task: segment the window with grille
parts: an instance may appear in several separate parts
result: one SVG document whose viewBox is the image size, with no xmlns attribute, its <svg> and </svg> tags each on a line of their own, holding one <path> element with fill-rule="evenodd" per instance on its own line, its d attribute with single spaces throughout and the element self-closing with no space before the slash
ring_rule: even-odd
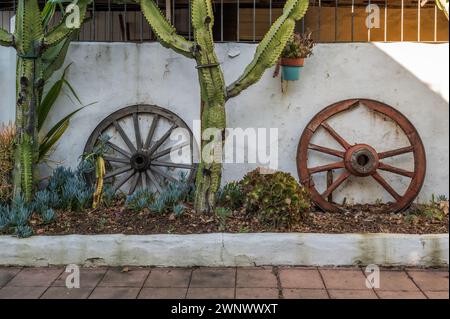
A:
<svg viewBox="0 0 450 319">
<path fill-rule="evenodd" d="M 443 13 L 437 7 L 434 0 L 311 0 L 309 9 L 305 17 L 297 25 L 297 31 L 302 32 L 308 30 L 312 31 L 314 39 L 319 42 L 417 41 L 422 42 L 448 42 L 448 21 Z M 285 0 L 214 0 L 215 23 L 214 36 L 216 41 L 231 41 L 254 42 L 260 41 L 273 22 L 281 13 Z M 156 40 L 138 6 L 134 4 L 122 5 L 114 4 L 112 0 L 95 0 L 90 9 L 91 20 L 84 25 L 79 37 L 80 41 L 134 42 L 152 41 Z M 176 27 L 179 33 L 187 38 L 193 38 L 190 22 L 190 0 L 155 0 Z M 0 0 L 0 27 L 9 28 L 9 22 L 15 11 L 17 0 Z M 368 14 L 376 17 L 378 24 L 369 29 L 367 25 Z M 59 12 L 54 19 L 59 19 Z"/>
</svg>

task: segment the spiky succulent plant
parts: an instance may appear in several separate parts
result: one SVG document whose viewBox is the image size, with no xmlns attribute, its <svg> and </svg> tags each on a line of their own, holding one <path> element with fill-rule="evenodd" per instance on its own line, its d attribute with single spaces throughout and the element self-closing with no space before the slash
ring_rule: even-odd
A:
<svg viewBox="0 0 450 319">
<path fill-rule="evenodd" d="M 15 162 L 13 176 L 14 196 L 24 195 L 26 201 L 30 201 L 32 197 L 33 171 L 34 165 L 41 157 L 39 151 L 45 150 L 61 136 L 68 124 L 68 118 L 64 119 L 48 132 L 43 141 L 44 145 L 39 145 L 38 136 L 38 131 L 41 127 L 52 105 L 51 101 L 42 100 L 44 85 L 54 72 L 60 68 L 63 64 L 70 42 L 76 34 L 85 17 L 87 6 L 92 0 L 73 0 L 73 4 L 77 5 L 77 10 L 66 12 L 60 22 L 55 27 L 50 28 L 49 23 L 54 14 L 57 5 L 68 1 L 58 0 L 48 0 L 44 8 L 40 9 L 38 0 L 18 0 L 14 33 L 12 34 L 0 28 L 0 45 L 15 48 L 17 55 L 17 64 L 16 79 L 17 83 L 16 116 L 16 147 L 14 153 Z M 81 23 L 70 23 L 74 18 Z"/>
</svg>

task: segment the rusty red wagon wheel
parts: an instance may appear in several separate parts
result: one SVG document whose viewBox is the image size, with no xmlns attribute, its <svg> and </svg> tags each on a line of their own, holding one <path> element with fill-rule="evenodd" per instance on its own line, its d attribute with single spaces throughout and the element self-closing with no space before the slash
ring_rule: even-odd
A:
<svg viewBox="0 0 450 319">
<path fill-rule="evenodd" d="M 324 211 L 341 212 L 343 207 L 331 201 L 331 196 L 349 177 L 372 177 L 394 199 L 389 208 L 389 212 L 398 212 L 407 208 L 417 196 L 423 184 L 426 170 L 426 157 L 424 147 L 418 132 L 408 119 L 395 109 L 383 103 L 372 100 L 362 99 L 352 99 L 333 104 L 321 111 L 309 122 L 300 139 L 297 152 L 297 168 L 301 183 L 310 190 L 312 200 Z M 399 126 L 406 136 L 410 144 L 405 146 L 387 151 L 379 152 L 373 147 L 367 144 L 359 143 L 352 145 L 330 126 L 327 120 L 338 114 L 355 108 L 363 104 L 369 109 L 391 119 Z M 382 160 L 411 152 L 414 158 L 414 171 L 396 167 L 386 163 Z M 312 138 L 320 127 L 341 146 L 342 150 L 335 149 L 310 143 Z M 405 192 L 401 194 L 380 174 L 380 170 L 385 171 L 410 179 L 408 186 Z M 308 168 L 308 156 L 311 151 L 329 155 L 338 158 L 332 163 Z M 328 183 L 324 192 L 319 192 L 314 182 L 313 176 L 321 172 L 328 172 Z M 335 179 L 330 178 L 330 173 L 334 170 L 341 170 L 340 175 Z"/>
</svg>

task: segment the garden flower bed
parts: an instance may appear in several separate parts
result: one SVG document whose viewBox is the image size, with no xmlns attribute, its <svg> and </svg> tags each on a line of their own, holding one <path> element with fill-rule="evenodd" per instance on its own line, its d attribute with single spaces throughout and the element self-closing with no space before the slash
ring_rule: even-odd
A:
<svg viewBox="0 0 450 319">
<path fill-rule="evenodd" d="M 305 214 L 304 218 L 289 227 L 263 224 L 256 218 L 249 217 L 243 210 L 236 210 L 225 218 L 215 215 L 207 215 L 197 214 L 188 208 L 180 217 L 172 213 L 153 213 L 146 209 L 135 211 L 124 208 L 123 203 L 118 202 L 116 206 L 94 210 L 88 210 L 80 212 L 59 211 L 53 223 L 45 224 L 38 215 L 29 220 L 36 235 L 56 235 L 79 234 L 89 235 L 102 234 L 137 234 L 141 235 L 156 234 L 196 234 L 221 232 L 236 233 L 276 232 L 319 233 L 391 233 L 414 234 L 435 234 L 448 233 L 449 219 L 445 213 L 433 215 L 433 207 L 425 205 L 413 205 L 407 212 L 394 214 L 384 212 L 385 205 L 357 205 L 348 207 L 348 212 L 343 214 L 316 212 L 312 211 Z M 8 234 L 7 230 L 2 234 Z"/>
</svg>

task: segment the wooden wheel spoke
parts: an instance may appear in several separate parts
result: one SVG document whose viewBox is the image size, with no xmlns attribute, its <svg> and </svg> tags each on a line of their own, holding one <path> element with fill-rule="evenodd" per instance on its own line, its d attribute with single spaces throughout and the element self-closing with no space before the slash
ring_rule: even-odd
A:
<svg viewBox="0 0 450 319">
<path fill-rule="evenodd" d="M 107 142 L 107 145 L 119 153 L 123 155 L 128 158 L 131 158 L 131 154 L 128 152 L 124 150 L 115 144 L 111 142 Z"/>
<path fill-rule="evenodd" d="M 109 156 L 103 156 L 104 160 L 108 162 L 112 162 L 119 163 L 129 164 L 130 162 L 130 160 L 126 158 L 117 158 Z"/>
<path fill-rule="evenodd" d="M 152 165 L 157 166 L 170 167 L 175 168 L 192 169 L 193 169 L 193 166 L 190 164 L 175 163 L 167 162 L 156 161 L 152 161 Z"/>
<path fill-rule="evenodd" d="M 409 147 L 405 147 L 397 149 L 379 153 L 378 155 L 380 159 L 389 158 L 387 157 L 392 157 L 404 154 L 409 153 L 414 151 L 414 146 L 407 146 Z"/>
<path fill-rule="evenodd" d="M 150 129 L 143 147 L 144 149 L 148 149 L 149 148 L 155 131 L 158 123 L 159 121 L 159 115 L 157 114 L 155 115 L 154 115 Z"/>
<path fill-rule="evenodd" d="M 176 179 L 167 173 L 163 171 L 158 168 L 154 167 L 152 167 L 151 170 L 155 172 L 157 174 L 167 179 L 171 182 L 175 183 L 179 182 Z"/>
<path fill-rule="evenodd" d="M 109 173 L 104 176 L 104 179 L 108 179 L 113 177 L 124 173 L 132 169 L 131 165 L 128 165 L 121 167 Z"/>
<path fill-rule="evenodd" d="M 142 173 L 140 174 L 141 178 L 141 184 L 143 189 L 147 189 L 147 175 L 144 173 Z"/>
<path fill-rule="evenodd" d="M 177 126 L 177 124 L 173 124 L 165 134 L 153 145 L 149 151 L 150 154 L 154 153 L 159 147 L 160 146 L 165 142 L 172 132 Z"/>
<path fill-rule="evenodd" d="M 133 121 L 135 134 L 137 147 L 138 150 L 142 149 L 143 145 L 142 139 L 140 131 L 139 120 L 138 113 L 134 112 L 136 113 L 133 113 Z"/>
<path fill-rule="evenodd" d="M 396 201 L 398 201 L 401 199 L 401 195 L 399 195 L 381 175 L 376 172 L 376 173 L 371 176 L 389 193 Z"/>
<path fill-rule="evenodd" d="M 337 169 L 344 168 L 345 166 L 343 160 L 342 162 L 338 162 L 320 166 L 309 168 L 308 170 L 310 174 L 313 174 L 321 172 L 328 171 L 333 169 Z"/>
<path fill-rule="evenodd" d="M 160 194 L 162 193 L 162 188 L 161 186 L 154 175 L 151 170 L 146 170 L 145 172 L 149 179 L 155 186 Z"/>
<path fill-rule="evenodd" d="M 348 171 L 344 171 L 327 189 L 322 195 L 323 198 L 326 198 L 335 190 L 351 175 Z"/>
<path fill-rule="evenodd" d="M 137 186 L 140 178 L 141 173 L 136 173 L 135 175 L 134 173 L 133 179 L 132 179 L 129 191 L 129 195 L 133 194 L 136 189 Z"/>
<path fill-rule="evenodd" d="M 337 142 L 347 150 L 348 149 L 352 146 L 342 137 L 326 122 L 322 122 L 321 125 Z"/>
<path fill-rule="evenodd" d="M 155 159 L 159 158 L 179 149 L 181 149 L 185 147 L 190 145 L 190 142 L 185 142 L 183 143 L 178 145 L 172 146 L 174 147 L 169 148 L 157 153 L 152 156 L 152 160 Z"/>
<path fill-rule="evenodd" d="M 117 192 L 123 185 L 126 182 L 136 173 L 134 170 L 130 170 L 122 179 L 120 179 L 114 187 L 114 191 Z"/>
<path fill-rule="evenodd" d="M 344 158 L 345 154 L 344 152 L 321 146 L 315 144 L 311 144 L 311 142 L 308 147 L 308 149 L 309 149 L 323 153 L 336 156 L 342 158 Z"/>
<path fill-rule="evenodd" d="M 117 121 L 114 121 L 113 124 L 116 129 L 119 133 L 121 137 L 131 152 L 134 153 L 136 152 L 136 148 L 135 147 L 130 140 L 120 125 Z"/>
<path fill-rule="evenodd" d="M 399 168 L 383 163 L 380 162 L 379 165 L 379 169 L 381 170 L 388 171 L 393 173 L 411 178 L 415 177 L 414 176 L 414 172 L 409 171 Z"/>
</svg>

